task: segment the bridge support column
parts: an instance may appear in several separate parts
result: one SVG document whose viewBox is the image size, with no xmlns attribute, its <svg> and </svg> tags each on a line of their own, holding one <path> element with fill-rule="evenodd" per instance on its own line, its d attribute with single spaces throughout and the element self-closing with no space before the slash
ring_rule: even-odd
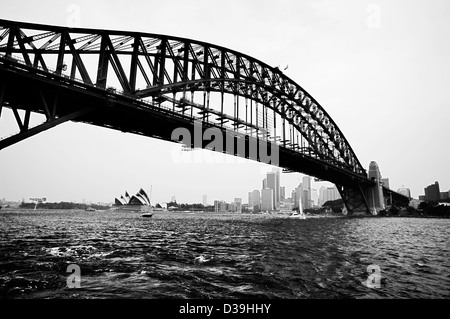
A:
<svg viewBox="0 0 450 319">
<path fill-rule="evenodd" d="M 373 180 L 376 184 L 372 187 L 371 187 L 366 190 L 367 194 L 368 203 L 370 212 L 373 215 L 377 215 L 380 211 L 385 209 L 385 204 L 383 191 L 381 183 L 381 176 L 379 168 L 376 162 L 372 161 L 369 166 L 368 177 Z"/>
</svg>

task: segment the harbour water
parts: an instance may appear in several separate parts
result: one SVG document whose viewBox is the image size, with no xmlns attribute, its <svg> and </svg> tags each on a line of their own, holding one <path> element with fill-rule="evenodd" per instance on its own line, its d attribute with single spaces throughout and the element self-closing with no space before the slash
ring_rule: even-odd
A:
<svg viewBox="0 0 450 319">
<path fill-rule="evenodd" d="M 264 298 L 287 299 L 320 298 L 412 298 L 442 299 L 450 297 L 450 219 L 409 218 L 309 218 L 305 220 L 285 218 L 274 215 L 157 213 L 151 218 L 142 218 L 139 213 L 100 211 L 8 211 L 4 209 L 0 211 L 0 297 L 4 299 L 28 298 L 74 298 L 78 299 L 93 298 Z M 80 288 L 69 288 L 67 279 L 72 274 L 66 270 L 70 264 L 78 265 L 80 270 Z M 367 287 L 368 265 L 379 266 L 379 276 L 372 282 L 379 286 Z"/>
</svg>

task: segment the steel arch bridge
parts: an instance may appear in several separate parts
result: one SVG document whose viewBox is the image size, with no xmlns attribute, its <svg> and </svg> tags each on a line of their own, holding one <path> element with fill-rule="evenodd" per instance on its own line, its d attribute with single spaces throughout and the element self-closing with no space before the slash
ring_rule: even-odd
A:
<svg viewBox="0 0 450 319">
<path fill-rule="evenodd" d="M 2 107 L 11 108 L 21 132 L 0 140 L 0 150 L 66 121 L 82 122 L 174 142 L 172 132 L 181 126 L 193 133 L 200 123 L 202 134 L 209 128 L 216 128 L 235 141 L 243 141 L 247 151 L 252 141 L 257 141 L 260 148 L 266 146 L 279 153 L 278 161 L 269 163 L 291 171 L 301 172 L 336 184 L 348 211 L 362 210 L 369 211 L 368 192 L 377 183 L 370 179 L 342 132 L 325 110 L 308 92 L 278 69 L 247 55 L 216 45 L 184 38 L 146 33 L 73 28 L 0 20 L 0 117 Z M 233 147 L 220 151 L 262 162 L 261 156 L 248 154 Z M 30 116 L 35 113 L 44 114 L 45 122 L 30 128 Z M 193 143 L 188 146 L 217 150 L 203 140 L 200 145 Z M 406 201 L 401 195 L 384 188 L 399 201 Z"/>
</svg>

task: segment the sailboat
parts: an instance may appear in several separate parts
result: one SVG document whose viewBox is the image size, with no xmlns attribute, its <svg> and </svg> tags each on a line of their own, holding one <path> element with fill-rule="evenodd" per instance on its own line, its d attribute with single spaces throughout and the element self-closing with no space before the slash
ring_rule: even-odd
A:
<svg viewBox="0 0 450 319">
<path fill-rule="evenodd" d="M 298 203 L 298 210 L 293 212 L 289 217 L 289 218 L 306 219 L 306 216 L 303 211 L 301 198 L 299 198 Z"/>
<path fill-rule="evenodd" d="M 140 216 L 145 217 L 152 217 L 153 215 L 153 210 L 151 204 L 151 200 L 152 189 L 152 185 L 151 187 L 150 194 L 150 198 L 147 197 L 148 201 L 148 206 L 145 207 L 146 209 L 142 215 Z M 146 197 L 146 194 L 145 195 Z"/>
</svg>

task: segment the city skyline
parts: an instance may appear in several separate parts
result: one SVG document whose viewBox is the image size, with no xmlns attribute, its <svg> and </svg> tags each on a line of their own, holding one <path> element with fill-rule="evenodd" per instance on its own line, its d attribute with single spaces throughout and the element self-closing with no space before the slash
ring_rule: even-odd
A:
<svg viewBox="0 0 450 319">
<path fill-rule="evenodd" d="M 339 126 L 365 169 L 373 159 L 379 164 L 382 177 L 387 178 L 394 192 L 405 184 L 415 199 L 424 194 L 424 187 L 439 180 L 441 190 L 450 190 L 450 177 L 446 173 L 450 155 L 445 146 L 449 135 L 448 84 L 450 46 L 446 40 L 449 36 L 448 2 L 436 1 L 432 7 L 417 1 L 373 2 L 379 9 L 379 24 L 368 23 L 372 17 L 368 3 L 356 1 L 339 4 L 332 1 L 282 1 L 275 4 L 268 1 L 259 1 L 258 6 L 240 5 L 240 14 L 247 19 L 237 19 L 236 25 L 220 25 L 216 5 L 201 0 L 195 9 L 183 1 L 169 1 L 155 10 L 144 1 L 136 1 L 133 7 L 139 10 L 130 11 L 126 2 L 48 1 L 44 4 L 20 1 L 2 2 L 2 19 L 66 26 L 69 22 L 80 27 L 148 32 L 173 35 L 202 40 L 242 52 L 274 66 L 280 66 L 287 75 L 307 90 L 324 108 Z M 148 191 L 153 185 L 152 202 L 165 202 L 175 193 L 179 202 L 201 202 L 203 193 L 211 200 L 222 197 L 229 202 L 238 196 L 246 199 L 247 189 L 256 189 L 266 171 L 274 168 L 258 163 L 224 156 L 221 163 L 175 163 L 173 156 L 181 152 L 176 144 L 78 123 L 66 123 L 2 150 L 0 154 L 0 196 L 15 201 L 32 197 L 46 197 L 51 201 L 90 201 L 111 202 L 118 192 L 143 188 Z M 17 126 L 9 109 L 4 108 L 0 120 L 0 138 L 17 131 Z M 286 174 L 287 195 L 298 184 L 301 174 Z M 233 5 L 220 6 L 220 14 L 234 14 Z M 268 25 L 264 33 L 247 25 Z M 215 29 L 214 37 L 205 25 Z M 168 23 L 165 13 L 174 17 Z M 268 22 L 263 17 L 276 17 Z"/>
</svg>

